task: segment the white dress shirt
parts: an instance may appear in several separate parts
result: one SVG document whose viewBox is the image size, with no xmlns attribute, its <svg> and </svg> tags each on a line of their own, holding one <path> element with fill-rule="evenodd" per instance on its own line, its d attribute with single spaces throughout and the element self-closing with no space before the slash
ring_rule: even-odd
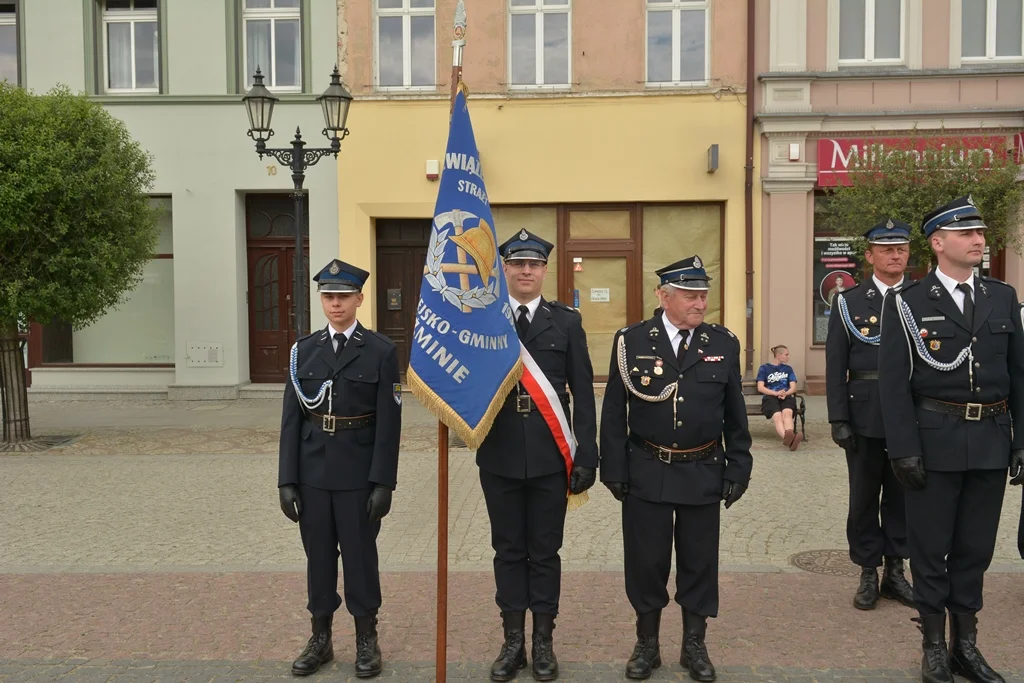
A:
<svg viewBox="0 0 1024 683">
<path fill-rule="evenodd" d="M 959 282 L 942 272 L 940 268 L 936 265 L 935 272 L 937 277 L 952 297 L 962 314 L 964 307 L 965 294 L 956 288 Z M 972 294 L 972 301 L 977 299 L 974 295 L 974 276 L 973 272 L 966 282 L 970 286 Z"/>
<path fill-rule="evenodd" d="M 339 341 L 334 336 L 339 332 L 329 322 L 328 326 L 330 335 L 331 335 L 332 345 L 335 353 L 337 353 Z M 345 335 L 347 341 L 351 339 L 359 321 L 355 321 L 343 334 Z"/>
<path fill-rule="evenodd" d="M 524 305 L 526 305 L 528 309 L 527 314 L 527 321 L 530 322 L 534 319 L 536 312 L 540 305 L 541 297 L 539 296 Z M 523 304 L 515 299 L 510 295 L 509 300 L 514 312 L 514 317 L 518 320 L 519 316 L 518 307 L 525 304 Z"/>
<path fill-rule="evenodd" d="M 892 286 L 886 284 L 877 278 L 876 274 L 872 274 L 872 279 L 875 285 L 878 289 L 883 298 L 887 292 Z"/>
<path fill-rule="evenodd" d="M 678 328 L 670 322 L 665 313 L 663 312 L 662 317 L 662 321 L 667 333 L 674 352 L 678 355 L 680 343 L 684 343 L 683 341 L 685 336 L 685 343 L 687 346 L 692 338 L 693 329 L 686 330 Z"/>
</svg>

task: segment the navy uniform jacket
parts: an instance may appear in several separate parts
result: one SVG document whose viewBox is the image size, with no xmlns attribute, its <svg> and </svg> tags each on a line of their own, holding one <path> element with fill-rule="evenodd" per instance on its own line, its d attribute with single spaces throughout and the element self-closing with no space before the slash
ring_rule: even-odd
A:
<svg viewBox="0 0 1024 683">
<path fill-rule="evenodd" d="M 613 342 L 611 365 L 602 410 L 601 441 L 601 482 L 628 482 L 630 494 L 649 501 L 693 505 L 721 502 L 725 480 L 748 484 L 752 468 L 751 443 L 740 377 L 740 344 L 733 334 L 722 326 L 704 323 L 695 329 L 681 368 L 659 316 L 620 330 Z M 692 449 L 717 440 L 719 451 L 701 460 L 667 464 L 628 442 L 629 432 L 653 444 L 680 450 Z M 624 385 L 618 362 L 617 347 L 620 336 L 625 340 L 627 372 L 635 390 L 653 398 L 678 380 L 678 392 L 659 402 L 647 402 L 630 393 Z M 663 362 L 660 376 L 655 371 L 657 360 Z M 644 377 L 651 379 L 644 387 Z"/>
<path fill-rule="evenodd" d="M 596 432 L 596 408 L 593 383 L 593 372 L 581 316 L 578 311 L 557 301 L 547 302 L 542 298 L 531 323 L 524 344 L 563 401 L 562 405 L 577 440 L 575 464 L 584 467 L 596 468 L 598 463 Z M 518 413 L 516 409 L 517 390 L 513 389 L 496 417 L 491 429 L 477 452 L 476 462 L 480 468 L 496 475 L 517 479 L 547 475 L 566 471 L 566 466 L 549 427 L 539 412 Z M 570 415 L 567 385 L 572 397 L 572 410 Z"/>
<path fill-rule="evenodd" d="M 839 297 L 845 300 L 850 316 L 850 321 L 862 335 L 875 338 L 880 332 L 883 296 L 871 278 L 862 283 L 836 295 L 830 312 L 826 345 L 826 387 L 828 418 L 830 422 L 844 421 L 849 423 L 855 434 L 871 438 L 884 438 L 885 434 L 878 392 L 878 381 L 870 379 L 848 379 L 848 371 L 861 372 L 878 372 L 878 346 L 859 341 L 847 328 L 840 313 Z"/>
<path fill-rule="evenodd" d="M 970 330 L 959 307 L 933 272 L 918 282 L 909 284 L 885 298 L 879 361 L 879 386 L 889 457 L 922 457 L 926 470 L 955 471 L 1008 468 L 1011 446 L 1011 420 L 1019 426 L 1024 418 L 1024 336 L 1016 293 L 1011 286 L 990 277 L 975 277 L 975 322 Z M 914 396 L 961 404 L 971 403 L 990 404 L 1008 399 L 1009 412 L 976 421 L 917 408 Z M 908 324 L 898 314 L 896 293 L 908 304 L 926 351 L 938 362 L 952 362 L 963 349 L 973 344 L 974 367 L 966 361 L 952 372 L 933 369 L 920 356 Z M 1024 429 L 1017 429 L 1012 438 L 1013 448 L 1024 448 Z"/>
<path fill-rule="evenodd" d="M 307 419 L 305 408 L 300 404 L 290 379 L 286 382 L 279 452 L 279 485 L 299 483 L 326 490 L 355 490 L 380 485 L 395 489 L 396 483 L 401 427 L 401 386 L 395 345 L 390 339 L 358 324 L 340 357 L 336 358 L 328 327 L 298 340 L 297 376 L 304 394 L 312 399 L 326 380 L 333 378 L 332 414 L 341 417 L 354 417 L 376 413 L 375 425 L 349 430 L 338 429 L 332 434 L 322 431 L 320 418 Z M 314 411 L 321 414 L 329 412 L 326 398 Z"/>
</svg>

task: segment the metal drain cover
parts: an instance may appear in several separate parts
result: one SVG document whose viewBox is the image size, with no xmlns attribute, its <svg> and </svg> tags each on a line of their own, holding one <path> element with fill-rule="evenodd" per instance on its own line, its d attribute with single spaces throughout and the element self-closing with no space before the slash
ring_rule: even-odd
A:
<svg viewBox="0 0 1024 683">
<path fill-rule="evenodd" d="M 794 554 L 790 559 L 790 563 L 800 569 L 813 573 L 845 577 L 859 577 L 862 569 L 850 560 L 848 550 L 812 550 Z"/>
<path fill-rule="evenodd" d="M 43 436 L 36 437 L 27 442 L 5 443 L 0 443 L 0 453 L 27 453 L 42 452 L 65 445 L 72 441 L 76 437 L 72 436 Z"/>
</svg>

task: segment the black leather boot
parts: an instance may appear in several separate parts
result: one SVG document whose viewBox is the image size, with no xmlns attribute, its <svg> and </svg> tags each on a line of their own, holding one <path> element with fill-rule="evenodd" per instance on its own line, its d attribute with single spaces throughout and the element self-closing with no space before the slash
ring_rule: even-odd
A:
<svg viewBox="0 0 1024 683">
<path fill-rule="evenodd" d="M 898 557 L 885 557 L 883 573 L 880 588 L 881 597 L 895 600 L 909 607 L 916 607 L 912 588 L 905 576 L 903 559 Z"/>
<path fill-rule="evenodd" d="M 635 680 L 648 679 L 652 674 L 654 669 L 659 668 L 662 664 L 660 655 L 659 640 L 661 609 L 637 615 L 637 642 L 631 657 L 627 663 L 626 670 L 626 677 Z"/>
<path fill-rule="evenodd" d="M 950 668 L 952 672 L 966 678 L 974 683 L 1005 683 L 1004 678 L 990 667 L 980 652 L 977 647 L 977 619 L 975 614 L 951 614 L 950 637 Z"/>
<path fill-rule="evenodd" d="M 356 633 L 356 651 L 355 670 L 357 678 L 368 678 L 378 676 L 382 671 L 382 657 L 378 642 L 377 623 L 376 614 L 354 618 Z"/>
<path fill-rule="evenodd" d="M 332 639 L 332 616 L 311 619 L 312 629 L 312 635 L 305 648 L 292 665 L 292 674 L 299 676 L 306 676 L 317 672 L 322 665 L 332 661 L 334 657 Z"/>
<path fill-rule="evenodd" d="M 553 652 L 553 634 L 555 615 L 533 613 L 532 653 L 531 653 L 533 678 L 537 681 L 549 681 L 557 679 L 559 674 L 557 659 Z"/>
<path fill-rule="evenodd" d="M 954 683 L 954 679 L 949 667 L 948 654 L 945 637 L 945 613 L 934 615 L 922 615 L 920 620 L 923 637 L 922 679 L 923 683 Z"/>
<path fill-rule="evenodd" d="M 873 567 L 863 567 L 861 574 L 859 587 L 854 597 L 853 602 L 854 606 L 860 610 L 873 610 L 876 606 L 879 594 L 879 590 L 877 569 Z"/>
<path fill-rule="evenodd" d="M 525 648 L 525 612 L 502 612 L 503 627 L 505 639 L 498 656 L 491 668 L 491 681 L 509 681 L 515 678 L 519 670 L 524 669 L 527 663 Z"/>
<path fill-rule="evenodd" d="M 708 682 L 716 680 L 716 672 L 706 648 L 705 639 L 707 617 L 688 613 L 684 608 L 683 613 L 683 643 L 681 648 L 680 663 L 684 668 L 688 668 L 691 678 L 697 681 Z"/>
</svg>

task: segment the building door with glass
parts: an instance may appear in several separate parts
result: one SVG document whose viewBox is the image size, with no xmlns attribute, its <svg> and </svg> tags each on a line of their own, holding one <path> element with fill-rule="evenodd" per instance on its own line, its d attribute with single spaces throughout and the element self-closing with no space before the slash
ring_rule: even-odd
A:
<svg viewBox="0 0 1024 683">
<path fill-rule="evenodd" d="M 252 383 L 279 383 L 287 380 L 290 349 L 297 337 L 306 334 L 309 330 L 296 334 L 293 301 L 294 282 L 295 226 L 292 197 L 285 195 L 248 195 L 246 199 L 246 215 L 248 282 L 247 298 L 248 302 L 250 377 Z M 310 301 L 309 297 L 308 212 L 306 212 L 305 239 L 304 249 L 306 301 Z"/>
</svg>

